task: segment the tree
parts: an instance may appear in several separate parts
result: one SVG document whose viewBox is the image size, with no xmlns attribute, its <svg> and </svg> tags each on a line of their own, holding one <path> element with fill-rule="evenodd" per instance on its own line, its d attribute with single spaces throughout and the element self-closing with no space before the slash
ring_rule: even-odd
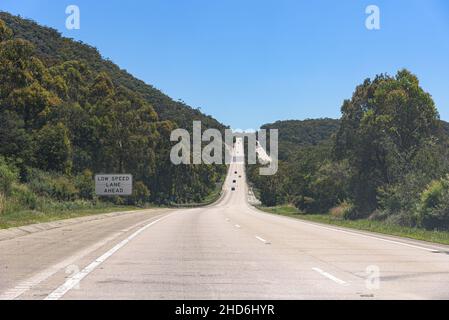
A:
<svg viewBox="0 0 449 320">
<path fill-rule="evenodd" d="M 17 180 L 17 174 L 16 170 L 7 163 L 3 157 L 0 157 L 0 194 L 7 196 L 9 196 L 10 195 L 13 183 Z"/>
<path fill-rule="evenodd" d="M 6 23 L 2 20 L 0 20 L 0 42 L 7 41 L 5 40 L 9 40 L 12 38 L 13 34 L 12 30 L 6 26 Z"/>
<path fill-rule="evenodd" d="M 135 183 L 132 196 L 133 202 L 133 203 L 139 205 L 143 205 L 148 201 L 150 196 L 150 192 L 146 185 L 141 181 L 139 181 Z"/>
<path fill-rule="evenodd" d="M 45 125 L 38 133 L 37 131 L 36 142 L 37 148 L 35 156 L 37 167 L 49 171 L 55 171 L 70 174 L 72 165 L 71 160 L 71 151 L 72 153 L 71 144 L 68 135 L 68 131 L 65 125 L 61 123 L 54 125 Z"/>
<path fill-rule="evenodd" d="M 402 70 L 394 77 L 383 75 L 378 76 L 372 81 L 368 79 L 361 85 L 357 87 L 352 99 L 344 102 L 342 109 L 341 127 L 338 133 L 335 148 L 336 159 L 348 159 L 349 163 L 353 170 L 353 175 L 351 183 L 351 190 L 354 196 L 355 204 L 362 215 L 369 213 L 377 207 L 377 190 L 382 186 L 396 182 L 407 172 L 411 170 L 409 165 L 428 139 L 436 132 L 438 120 L 438 114 L 431 96 L 420 87 L 417 77 L 406 70 Z"/>
<path fill-rule="evenodd" d="M 26 132 L 22 118 L 14 112 L 8 110 L 0 111 L 0 154 L 8 158 L 13 159 L 17 164 L 22 163 L 29 162 L 29 160 L 32 156 L 33 149 L 32 138 L 30 134 Z"/>
</svg>

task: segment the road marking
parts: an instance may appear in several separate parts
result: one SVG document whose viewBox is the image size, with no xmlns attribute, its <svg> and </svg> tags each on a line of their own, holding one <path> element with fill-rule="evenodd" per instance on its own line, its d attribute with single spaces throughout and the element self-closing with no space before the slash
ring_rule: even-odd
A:
<svg viewBox="0 0 449 320">
<path fill-rule="evenodd" d="M 146 225 L 138 230 L 115 246 L 104 254 L 95 260 L 81 271 L 69 277 L 64 284 L 59 287 L 46 297 L 45 300 L 57 300 L 61 299 L 64 295 L 76 286 L 87 276 L 115 253 L 122 248 L 141 233 L 155 224 L 167 218 L 169 216 L 165 216 Z"/>
<path fill-rule="evenodd" d="M 425 250 L 429 252 L 435 253 L 439 252 L 437 250 L 425 247 L 410 244 L 398 241 L 386 239 L 379 237 L 363 234 L 339 229 L 315 225 L 317 224 L 305 223 L 307 224 L 315 226 L 319 228 L 330 230 L 347 234 L 351 235 L 362 236 L 362 237 L 374 239 L 390 243 L 397 244 L 417 249 Z"/>
<path fill-rule="evenodd" d="M 237 228 L 241 228 L 241 226 L 237 224 L 234 226 Z"/>
<path fill-rule="evenodd" d="M 23 281 L 19 282 L 19 284 L 12 288 L 0 293 L 0 300 L 13 300 L 17 298 L 37 285 L 51 277 L 61 270 L 74 263 L 88 254 L 97 250 L 108 243 L 114 240 L 126 231 L 122 230 L 103 240 L 94 244 L 86 249 L 81 250 L 77 252 L 70 257 L 61 261 L 56 264 L 51 266 L 44 270 L 39 272 Z M 162 216 L 160 215 L 157 216 L 142 222 L 140 222 L 124 230 L 130 230 L 148 222 L 148 221 L 152 221 L 156 218 Z"/>
<path fill-rule="evenodd" d="M 279 216 L 261 211 L 250 206 L 251 211 L 258 214 L 264 214 L 272 216 L 280 217 L 296 221 L 300 223 L 319 228 L 333 231 L 362 237 L 374 239 L 390 243 L 396 244 L 413 248 L 427 251 L 433 253 L 439 253 L 439 250 L 443 251 L 448 249 L 431 245 L 435 248 L 438 248 L 438 250 L 430 248 L 417 245 L 414 245 L 407 243 L 399 241 L 391 240 L 379 237 L 356 232 L 353 232 L 335 228 L 323 226 L 317 223 L 310 223 L 303 220 L 299 219 L 292 218 Z M 365 231 L 368 232 L 370 231 Z"/>
<path fill-rule="evenodd" d="M 313 268 L 311 269 L 317 272 L 327 278 L 337 283 L 338 284 L 346 286 L 348 285 L 348 283 L 332 275 L 331 274 L 324 271 L 318 268 Z"/>
<path fill-rule="evenodd" d="M 266 240 L 258 236 L 255 236 L 255 238 L 262 242 L 266 244 L 270 244 L 271 243 Z"/>
</svg>

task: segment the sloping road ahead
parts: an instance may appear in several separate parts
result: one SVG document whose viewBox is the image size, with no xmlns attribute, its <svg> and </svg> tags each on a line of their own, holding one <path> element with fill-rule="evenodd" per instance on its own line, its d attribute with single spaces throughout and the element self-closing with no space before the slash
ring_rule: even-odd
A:
<svg viewBox="0 0 449 320">
<path fill-rule="evenodd" d="M 15 239 L 0 241 L 0 298 L 5 299 L 420 299 L 449 299 L 449 247 L 316 224 L 263 213 L 251 207 L 246 200 L 248 192 L 243 164 L 233 163 L 225 183 L 225 193 L 221 200 L 213 206 L 193 209 L 151 210 L 85 222 L 19 237 Z M 237 141 L 236 155 L 243 155 L 242 143 Z"/>
</svg>

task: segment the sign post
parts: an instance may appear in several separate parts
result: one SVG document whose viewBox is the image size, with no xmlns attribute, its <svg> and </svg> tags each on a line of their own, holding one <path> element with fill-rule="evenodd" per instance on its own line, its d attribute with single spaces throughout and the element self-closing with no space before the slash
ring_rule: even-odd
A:
<svg viewBox="0 0 449 320">
<path fill-rule="evenodd" d="M 128 196 L 132 195 L 133 179 L 132 175 L 128 174 L 99 174 L 95 176 L 95 190 L 97 195 L 102 196 Z"/>
</svg>

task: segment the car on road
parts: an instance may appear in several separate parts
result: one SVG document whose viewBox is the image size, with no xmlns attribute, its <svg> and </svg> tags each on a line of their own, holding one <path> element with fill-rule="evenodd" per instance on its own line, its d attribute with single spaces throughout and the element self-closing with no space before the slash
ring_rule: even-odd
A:
<svg viewBox="0 0 449 320">
<path fill-rule="evenodd" d="M 237 189 L 234 187 L 232 187 L 231 191 L 235 191 Z"/>
<path fill-rule="evenodd" d="M 236 180 L 233 180 L 233 183 L 236 183 Z"/>
</svg>

